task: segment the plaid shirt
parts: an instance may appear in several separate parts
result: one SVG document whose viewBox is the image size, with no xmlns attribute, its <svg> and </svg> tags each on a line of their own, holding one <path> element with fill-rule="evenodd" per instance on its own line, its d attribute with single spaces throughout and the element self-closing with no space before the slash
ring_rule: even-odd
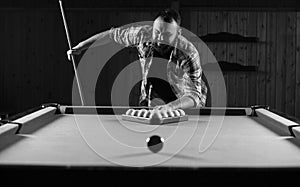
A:
<svg viewBox="0 0 300 187">
<path fill-rule="evenodd" d="M 194 45 L 185 38 L 183 36 L 179 35 L 177 39 L 174 48 L 171 53 L 168 63 L 167 68 L 167 74 L 168 80 L 174 92 L 178 99 L 182 97 L 187 96 L 193 99 L 194 103 L 194 107 L 200 107 L 205 106 L 206 101 L 207 89 L 206 85 L 202 79 L 202 69 L 200 63 L 200 59 L 199 54 L 197 50 Z M 109 33 L 109 37 L 117 43 L 123 45 L 127 47 L 136 47 L 138 50 L 142 73 L 142 80 L 141 89 L 140 102 L 147 98 L 146 84 L 147 86 L 147 77 L 150 67 L 152 63 L 153 56 L 152 39 L 152 26 L 144 25 L 146 26 L 142 26 L 123 28 L 112 28 Z"/>
</svg>

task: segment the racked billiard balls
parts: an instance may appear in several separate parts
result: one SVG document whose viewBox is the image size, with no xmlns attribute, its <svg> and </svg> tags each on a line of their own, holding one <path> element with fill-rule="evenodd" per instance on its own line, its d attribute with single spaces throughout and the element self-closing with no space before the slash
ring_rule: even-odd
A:
<svg viewBox="0 0 300 187">
<path fill-rule="evenodd" d="M 148 149 L 152 152 L 155 153 L 159 152 L 163 147 L 164 141 L 165 140 L 161 137 L 157 135 L 154 135 L 146 139 Z"/>
</svg>

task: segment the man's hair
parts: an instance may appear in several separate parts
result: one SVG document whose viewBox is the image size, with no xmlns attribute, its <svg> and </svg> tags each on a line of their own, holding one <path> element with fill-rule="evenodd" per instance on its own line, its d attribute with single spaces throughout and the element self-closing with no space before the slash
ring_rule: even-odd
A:
<svg viewBox="0 0 300 187">
<path fill-rule="evenodd" d="M 154 20 L 155 20 L 159 17 L 164 21 L 168 23 L 172 23 L 173 19 L 179 26 L 181 23 L 181 17 L 179 13 L 179 12 L 174 9 L 166 9 L 162 11 L 161 11 L 156 15 Z"/>
</svg>

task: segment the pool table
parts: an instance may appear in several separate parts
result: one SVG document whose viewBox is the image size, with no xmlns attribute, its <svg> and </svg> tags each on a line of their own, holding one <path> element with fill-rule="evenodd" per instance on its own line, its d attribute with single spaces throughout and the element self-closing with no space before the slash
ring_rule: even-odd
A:
<svg viewBox="0 0 300 187">
<path fill-rule="evenodd" d="M 130 177 L 142 176 L 147 178 L 149 175 L 159 177 L 161 173 L 168 174 L 171 180 L 175 181 L 183 176 L 197 180 L 201 177 L 207 179 L 215 176 L 239 179 L 259 177 L 282 181 L 282 175 L 298 175 L 300 171 L 300 125 L 292 120 L 277 114 L 266 106 L 254 106 L 242 108 L 205 108 L 184 110 L 188 117 L 187 121 L 177 122 L 159 125 L 152 125 L 122 120 L 122 115 L 131 107 L 103 106 L 68 106 L 56 104 L 46 104 L 10 117 L 1 121 L 0 132 L 0 171 L 2 176 L 13 176 L 24 177 L 29 174 L 46 178 L 51 177 L 77 178 L 91 176 L 98 178 L 120 175 Z M 164 138 L 163 147 L 158 153 L 153 153 L 147 148 L 146 139 L 153 135 L 158 135 Z M 117 182 L 114 176 L 111 181 Z M 141 109 L 137 107 L 133 109 Z"/>
</svg>

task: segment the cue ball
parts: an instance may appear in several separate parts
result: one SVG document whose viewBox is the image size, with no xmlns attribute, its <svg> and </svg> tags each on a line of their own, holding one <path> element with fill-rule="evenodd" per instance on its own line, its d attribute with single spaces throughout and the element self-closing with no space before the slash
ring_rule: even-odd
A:
<svg viewBox="0 0 300 187">
<path fill-rule="evenodd" d="M 148 149 L 152 152 L 155 153 L 159 152 L 162 148 L 164 143 L 164 139 L 159 136 L 155 135 L 153 136 L 152 136 L 148 138 L 147 137 L 147 141 L 146 139 Z"/>
</svg>

